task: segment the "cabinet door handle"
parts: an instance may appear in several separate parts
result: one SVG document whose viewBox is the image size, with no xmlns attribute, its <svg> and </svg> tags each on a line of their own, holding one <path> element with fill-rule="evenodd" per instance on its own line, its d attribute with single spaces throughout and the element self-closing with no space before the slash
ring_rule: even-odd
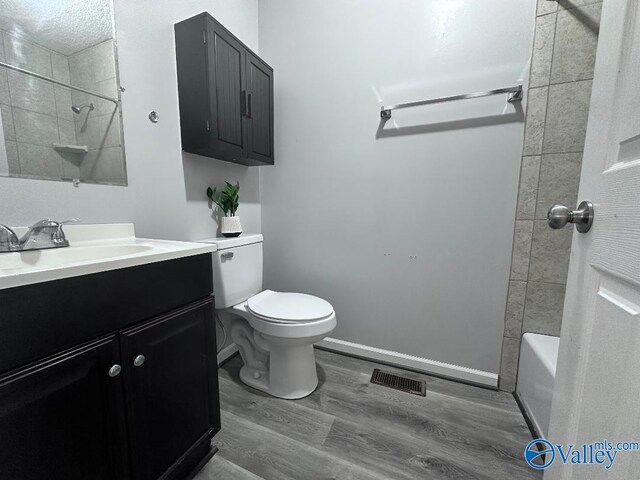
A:
<svg viewBox="0 0 640 480">
<path fill-rule="evenodd" d="M 145 360 L 145 356 L 143 355 L 137 355 L 135 358 L 133 363 L 135 367 L 138 367 L 144 364 Z"/>
<path fill-rule="evenodd" d="M 247 116 L 247 91 L 242 89 L 241 94 L 241 116 Z"/>
<path fill-rule="evenodd" d="M 110 377 L 114 377 L 118 376 L 121 372 L 122 369 L 120 365 L 116 364 L 109 369 L 109 373 L 108 371 Z"/>
<path fill-rule="evenodd" d="M 246 113 L 247 118 L 251 119 L 252 117 L 252 95 L 253 94 L 249 93 L 247 95 L 247 115 Z"/>
</svg>

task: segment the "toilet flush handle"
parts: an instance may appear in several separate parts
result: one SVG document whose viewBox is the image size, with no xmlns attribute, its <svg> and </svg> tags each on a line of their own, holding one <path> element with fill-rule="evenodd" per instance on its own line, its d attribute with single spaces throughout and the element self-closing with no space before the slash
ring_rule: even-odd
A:
<svg viewBox="0 0 640 480">
<path fill-rule="evenodd" d="M 226 252 L 221 254 L 221 258 L 226 260 L 229 259 L 233 258 L 234 254 L 233 252 Z"/>
</svg>

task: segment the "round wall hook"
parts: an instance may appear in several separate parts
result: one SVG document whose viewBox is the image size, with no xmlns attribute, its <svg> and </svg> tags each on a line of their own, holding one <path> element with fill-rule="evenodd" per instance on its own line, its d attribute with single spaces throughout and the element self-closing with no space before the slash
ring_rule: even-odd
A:
<svg viewBox="0 0 640 480">
<path fill-rule="evenodd" d="M 150 121 L 153 123 L 158 123 L 159 119 L 159 117 L 158 113 L 154 110 L 150 111 L 148 116 Z"/>
</svg>

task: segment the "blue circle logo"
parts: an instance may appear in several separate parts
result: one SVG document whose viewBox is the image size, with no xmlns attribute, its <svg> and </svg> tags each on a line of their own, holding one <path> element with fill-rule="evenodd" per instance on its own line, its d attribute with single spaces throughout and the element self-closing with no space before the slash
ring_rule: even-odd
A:
<svg viewBox="0 0 640 480">
<path fill-rule="evenodd" d="M 544 439 L 534 439 L 526 447 L 524 452 L 527 463 L 533 468 L 537 470 L 542 470 L 547 468 L 554 462 L 556 454 L 554 446 L 548 441 Z M 544 454 L 544 462 L 540 464 L 538 463 L 534 463 L 534 460 L 541 458 Z M 538 449 L 538 444 L 542 444 L 542 448 Z"/>
</svg>

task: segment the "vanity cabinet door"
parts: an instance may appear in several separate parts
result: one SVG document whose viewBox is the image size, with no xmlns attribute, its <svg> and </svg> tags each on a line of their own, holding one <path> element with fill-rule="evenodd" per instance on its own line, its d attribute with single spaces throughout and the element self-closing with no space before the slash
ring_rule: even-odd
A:
<svg viewBox="0 0 640 480">
<path fill-rule="evenodd" d="M 0 378 L 0 480 L 116 480 L 129 479 L 128 460 L 122 379 L 119 368 L 111 368 L 120 363 L 117 337 L 111 336 L 53 357 Z"/>
<path fill-rule="evenodd" d="M 245 123 L 247 158 L 255 160 L 265 165 L 274 165 L 273 140 L 273 70 L 265 63 L 250 52 L 246 52 L 246 77 L 247 101 Z"/>
<path fill-rule="evenodd" d="M 185 309 L 180 310 L 125 331 L 121 334 L 122 356 L 124 366 L 132 471 L 133 478 L 137 480 L 148 480 L 182 478 L 200 462 L 210 452 L 210 440 L 220 427 L 216 356 L 216 344 L 212 300 L 208 299 Z"/>
</svg>

